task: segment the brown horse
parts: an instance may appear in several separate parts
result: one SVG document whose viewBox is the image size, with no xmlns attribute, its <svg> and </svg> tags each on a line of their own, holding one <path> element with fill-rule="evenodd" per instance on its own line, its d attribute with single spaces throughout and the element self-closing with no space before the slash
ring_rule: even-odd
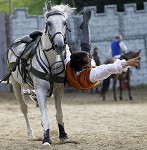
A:
<svg viewBox="0 0 147 150">
<path fill-rule="evenodd" d="M 116 92 L 116 88 L 117 80 L 119 80 L 119 87 L 120 93 L 120 97 L 119 97 L 121 101 L 123 99 L 122 95 L 123 85 L 125 82 L 125 85 L 128 90 L 128 95 L 130 100 L 132 100 L 133 99 L 131 94 L 131 90 L 130 81 L 131 70 L 128 68 L 129 69 L 125 72 L 120 73 L 122 74 L 113 74 L 109 77 L 107 79 L 103 80 L 101 90 L 101 94 L 103 98 L 104 101 L 105 99 L 105 95 L 108 90 L 110 84 L 110 80 L 112 77 L 113 81 L 113 90 L 114 100 L 117 101 Z M 128 60 L 136 57 L 139 56 L 139 55 L 141 51 L 140 49 L 138 52 L 129 51 L 129 52 L 121 56 L 120 59 L 123 59 Z M 110 58 L 108 59 L 103 63 L 108 64 L 109 64 L 114 62 L 113 58 Z M 140 63 L 139 66 L 136 67 L 136 69 L 139 69 L 140 67 Z"/>
</svg>

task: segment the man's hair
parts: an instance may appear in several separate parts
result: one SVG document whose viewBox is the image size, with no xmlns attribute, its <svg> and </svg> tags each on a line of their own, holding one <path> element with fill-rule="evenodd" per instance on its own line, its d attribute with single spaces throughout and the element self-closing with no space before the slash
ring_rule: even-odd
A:
<svg viewBox="0 0 147 150">
<path fill-rule="evenodd" d="M 122 35 L 118 35 L 114 38 L 118 40 L 122 39 Z"/>
<path fill-rule="evenodd" d="M 81 71 L 82 66 L 86 64 L 87 64 L 87 56 L 88 56 L 90 55 L 86 52 L 82 51 L 78 52 L 75 52 L 71 54 L 70 58 L 71 58 L 70 62 L 70 66 L 73 70 L 74 68 L 74 71 Z"/>
</svg>

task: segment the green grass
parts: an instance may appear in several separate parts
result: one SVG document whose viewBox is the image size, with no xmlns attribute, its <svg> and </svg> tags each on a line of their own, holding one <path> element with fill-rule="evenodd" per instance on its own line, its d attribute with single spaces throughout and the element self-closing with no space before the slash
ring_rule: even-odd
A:
<svg viewBox="0 0 147 150">
<path fill-rule="evenodd" d="M 45 0 L 11 0 L 12 2 L 12 13 L 14 13 L 15 8 L 22 7 L 28 7 L 29 14 L 38 14 L 36 15 L 42 14 L 42 9 L 44 6 Z M 0 0 L 0 12 L 2 12 L 8 14 L 9 14 L 9 0 Z"/>
</svg>

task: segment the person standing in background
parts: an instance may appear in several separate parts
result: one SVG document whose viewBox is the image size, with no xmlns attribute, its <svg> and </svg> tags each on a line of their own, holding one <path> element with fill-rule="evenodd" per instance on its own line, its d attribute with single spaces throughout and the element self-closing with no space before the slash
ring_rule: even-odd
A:
<svg viewBox="0 0 147 150">
<path fill-rule="evenodd" d="M 113 58 L 115 59 L 120 58 L 120 56 L 127 52 L 127 48 L 123 41 L 122 42 L 123 39 L 121 35 L 117 35 L 115 38 L 115 40 L 111 45 L 111 53 Z"/>
<path fill-rule="evenodd" d="M 96 66 L 99 66 L 100 64 L 100 60 L 98 54 L 98 49 L 99 48 L 95 47 L 92 55 L 93 59 L 95 60 Z"/>
<path fill-rule="evenodd" d="M 96 66 L 99 66 L 100 64 L 100 60 L 98 54 L 98 48 L 96 46 L 93 51 L 92 58 L 94 59 Z M 99 90 L 97 86 L 95 89 L 95 92 L 98 93 L 99 93 Z M 94 90 L 94 89 L 91 89 L 90 92 L 92 94 Z"/>
</svg>

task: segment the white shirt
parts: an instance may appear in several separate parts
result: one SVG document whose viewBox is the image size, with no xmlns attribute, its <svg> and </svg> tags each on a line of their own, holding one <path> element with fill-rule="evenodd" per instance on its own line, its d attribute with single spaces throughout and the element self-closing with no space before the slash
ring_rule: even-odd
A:
<svg viewBox="0 0 147 150">
<path fill-rule="evenodd" d="M 117 59 L 113 64 L 105 64 L 98 66 L 95 67 L 97 68 L 92 68 L 90 74 L 89 78 L 91 82 L 95 83 L 96 81 L 101 80 L 108 78 L 111 74 L 119 74 L 123 72 L 123 71 L 126 72 L 128 68 L 129 67 L 125 67 L 126 65 L 126 60 L 121 60 Z M 66 46 L 66 54 L 65 65 L 70 61 L 70 57 L 71 53 L 70 54 L 69 48 L 70 47 Z M 93 67 L 94 66 L 95 66 L 93 58 L 91 63 Z M 80 71 L 76 72 L 77 75 L 82 71 L 78 72 Z"/>
<path fill-rule="evenodd" d="M 125 43 L 121 41 L 119 44 L 120 48 L 121 48 L 122 52 L 126 53 L 127 52 L 127 48 L 125 44 L 123 44 Z"/>
</svg>

